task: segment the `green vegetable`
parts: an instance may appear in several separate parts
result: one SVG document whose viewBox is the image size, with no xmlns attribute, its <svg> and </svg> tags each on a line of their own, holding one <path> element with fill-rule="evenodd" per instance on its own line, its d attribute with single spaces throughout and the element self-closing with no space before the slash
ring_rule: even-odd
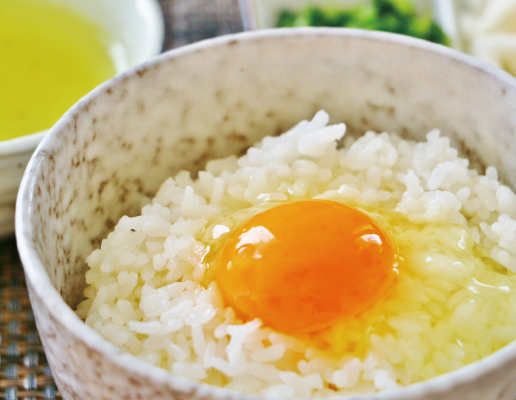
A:
<svg viewBox="0 0 516 400">
<path fill-rule="evenodd" d="M 351 9 L 344 9 L 333 6 L 308 6 L 297 12 L 283 9 L 278 16 L 277 27 L 323 26 L 334 27 L 345 27 L 384 31 L 406 35 L 442 44 L 448 45 L 449 41 L 443 31 L 432 19 L 429 15 L 417 16 L 411 2 L 406 0 L 372 0 L 371 2 Z"/>
</svg>

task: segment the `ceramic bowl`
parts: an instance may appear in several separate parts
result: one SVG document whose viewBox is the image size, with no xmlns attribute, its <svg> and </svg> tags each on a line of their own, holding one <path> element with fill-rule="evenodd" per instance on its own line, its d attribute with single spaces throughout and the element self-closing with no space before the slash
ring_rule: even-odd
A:
<svg viewBox="0 0 516 400">
<path fill-rule="evenodd" d="M 253 399 L 257 398 L 179 378 L 119 350 L 87 326 L 73 313 L 85 287 L 85 259 L 123 214 L 135 215 L 147 197 L 153 195 L 162 181 L 180 169 L 200 170 L 208 159 L 239 153 L 265 135 L 280 133 L 320 109 L 328 111 L 334 122 L 346 121 L 350 129 L 362 132 L 369 129 L 395 131 L 419 140 L 432 128 L 438 127 L 481 168 L 489 164 L 496 166 L 504 182 L 516 189 L 516 80 L 502 71 L 454 50 L 403 36 L 368 31 L 320 28 L 302 28 L 289 30 L 264 30 L 217 38 L 173 50 L 97 88 L 68 111 L 43 140 L 31 160 L 21 185 L 17 205 L 17 240 L 38 327 L 56 382 L 65 399 Z M 350 397 L 363 400 L 512 400 L 516 391 L 516 342 L 478 362 L 429 381 L 378 394 Z"/>
<path fill-rule="evenodd" d="M 100 26 L 119 40 L 126 50 L 127 56 L 127 65 L 117 65 L 118 73 L 136 65 L 159 53 L 161 49 L 164 37 L 164 26 L 162 13 L 157 0 L 139 0 L 135 1 L 119 0 L 47 0 L 69 6 L 81 15 Z M 20 182 L 27 163 L 36 147 L 48 131 L 42 131 L 10 140 L 0 141 L 0 238 L 14 233 L 14 205 Z"/>
</svg>

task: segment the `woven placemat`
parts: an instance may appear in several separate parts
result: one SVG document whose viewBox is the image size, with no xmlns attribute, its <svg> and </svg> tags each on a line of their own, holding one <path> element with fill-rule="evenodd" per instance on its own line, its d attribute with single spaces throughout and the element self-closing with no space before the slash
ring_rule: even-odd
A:
<svg viewBox="0 0 516 400">
<path fill-rule="evenodd" d="M 55 384 L 40 342 L 29 301 L 22 268 L 19 260 L 15 242 L 12 238 L 0 242 L 0 399 L 13 400 L 60 399 L 62 398 Z M 164 51 L 169 49 L 204 39 L 243 30 L 237 0 L 159 0 L 165 16 L 166 33 Z"/>
<path fill-rule="evenodd" d="M 16 249 L 14 239 L 0 243 L 0 397 L 8 400 L 25 399 L 57 399 L 61 397 L 56 388 L 41 345 L 31 309 L 24 278 L 23 272 Z"/>
<path fill-rule="evenodd" d="M 165 16 L 166 34 L 164 46 L 165 50 L 191 43 L 204 39 L 231 33 L 242 31 L 242 26 L 238 4 L 238 0 L 159 0 Z"/>
</svg>

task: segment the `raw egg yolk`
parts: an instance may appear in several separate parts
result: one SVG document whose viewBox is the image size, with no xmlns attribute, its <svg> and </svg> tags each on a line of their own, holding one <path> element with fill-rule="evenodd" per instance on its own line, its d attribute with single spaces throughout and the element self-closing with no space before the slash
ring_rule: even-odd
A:
<svg viewBox="0 0 516 400">
<path fill-rule="evenodd" d="M 319 200 L 304 200 L 281 205 L 255 215 L 240 226 L 230 235 L 216 259 L 212 276 L 221 289 L 227 303 L 249 319 L 260 318 L 268 327 L 288 333 L 308 333 L 327 327 L 342 318 L 355 315 L 363 311 L 385 296 L 397 277 L 397 257 L 394 243 L 380 225 L 362 211 L 333 201 Z"/>
</svg>

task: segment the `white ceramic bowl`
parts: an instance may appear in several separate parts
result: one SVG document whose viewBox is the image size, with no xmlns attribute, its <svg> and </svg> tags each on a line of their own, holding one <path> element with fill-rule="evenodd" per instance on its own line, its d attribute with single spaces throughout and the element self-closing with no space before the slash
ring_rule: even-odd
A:
<svg viewBox="0 0 516 400">
<path fill-rule="evenodd" d="M 157 0 L 46 0 L 53 2 L 67 5 L 89 20 L 94 22 L 118 39 L 126 50 L 128 65 L 118 65 L 118 74 L 130 67 L 137 65 L 155 55 L 161 51 L 164 35 L 164 27 L 163 16 Z M 36 147 L 48 131 L 42 131 L 10 140 L 0 141 L 0 238 L 10 234 L 14 233 L 14 208 L 16 196 L 21 179 L 27 163 Z"/>
<path fill-rule="evenodd" d="M 85 259 L 123 214 L 136 214 L 144 197 L 153 195 L 162 181 L 180 169 L 200 170 L 208 159 L 237 153 L 264 136 L 283 131 L 322 108 L 329 112 L 334 122 L 346 121 L 349 129 L 363 131 L 367 129 L 397 131 L 419 140 L 431 129 L 438 126 L 462 151 L 481 165 L 496 165 L 503 180 L 514 189 L 516 185 L 516 80 L 506 73 L 449 48 L 398 35 L 359 30 L 306 28 L 294 30 L 264 30 L 217 38 L 173 50 L 97 88 L 67 112 L 40 144 L 29 164 L 20 189 L 17 206 L 17 240 L 37 324 L 56 382 L 65 399 L 159 399 L 254 399 L 258 398 L 200 384 L 172 375 L 116 348 L 85 324 L 73 313 L 85 286 Z M 490 356 L 451 373 L 415 385 L 378 394 L 349 397 L 356 400 L 511 400 L 516 392 L 516 341 Z"/>
</svg>

